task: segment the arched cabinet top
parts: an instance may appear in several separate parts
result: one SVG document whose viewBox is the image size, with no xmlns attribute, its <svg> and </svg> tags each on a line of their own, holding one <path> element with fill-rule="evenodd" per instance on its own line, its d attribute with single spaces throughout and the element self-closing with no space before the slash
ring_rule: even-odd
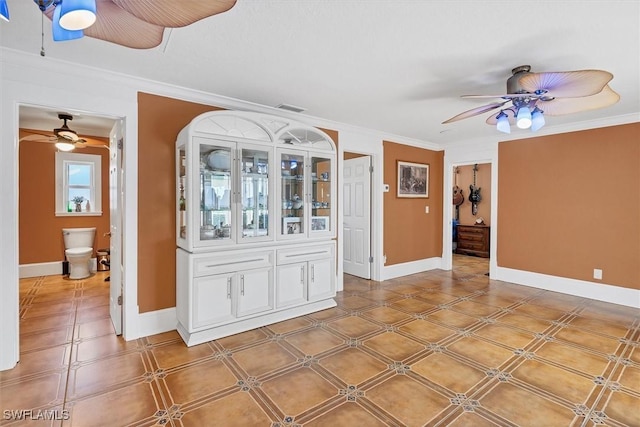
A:
<svg viewBox="0 0 640 427">
<path fill-rule="evenodd" d="M 204 113 L 194 118 L 178 135 L 178 142 L 193 135 L 210 136 L 218 136 L 228 138 L 240 138 L 247 141 L 259 142 L 285 146 L 298 146 L 302 148 L 334 152 L 336 148 L 334 141 L 324 132 L 318 129 L 300 122 L 277 116 L 251 112 L 223 110 Z"/>
</svg>

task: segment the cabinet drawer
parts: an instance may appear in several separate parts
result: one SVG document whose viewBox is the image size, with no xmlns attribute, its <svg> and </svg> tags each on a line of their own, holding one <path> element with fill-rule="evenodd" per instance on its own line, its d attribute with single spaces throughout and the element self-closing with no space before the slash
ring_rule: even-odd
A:
<svg viewBox="0 0 640 427">
<path fill-rule="evenodd" d="M 476 233 L 469 233 L 465 230 L 464 232 L 459 232 L 459 238 L 458 236 L 459 242 L 466 241 L 472 242 L 475 241 L 482 241 L 485 239 L 484 234 Z"/>
<path fill-rule="evenodd" d="M 462 233 L 477 234 L 484 234 L 485 232 L 488 228 L 483 226 L 460 226 L 459 224 L 458 228 L 458 232 Z"/>
<path fill-rule="evenodd" d="M 333 256 L 333 245 L 321 245 L 317 246 L 305 247 L 299 248 L 283 249 L 277 251 L 277 264 L 285 264 L 306 261 L 327 258 Z"/>
<path fill-rule="evenodd" d="M 273 252 L 253 252 L 234 255 L 216 255 L 199 258 L 194 259 L 194 277 L 233 272 L 241 270 L 247 270 L 257 268 L 269 267 L 273 265 Z"/>
</svg>

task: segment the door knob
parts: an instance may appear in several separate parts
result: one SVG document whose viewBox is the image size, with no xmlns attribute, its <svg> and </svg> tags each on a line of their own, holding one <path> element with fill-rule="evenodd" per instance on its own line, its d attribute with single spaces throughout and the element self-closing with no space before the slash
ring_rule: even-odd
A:
<svg viewBox="0 0 640 427">
<path fill-rule="evenodd" d="M 107 232 L 106 234 L 105 232 L 103 236 L 107 237 L 111 237 L 111 232 Z"/>
</svg>

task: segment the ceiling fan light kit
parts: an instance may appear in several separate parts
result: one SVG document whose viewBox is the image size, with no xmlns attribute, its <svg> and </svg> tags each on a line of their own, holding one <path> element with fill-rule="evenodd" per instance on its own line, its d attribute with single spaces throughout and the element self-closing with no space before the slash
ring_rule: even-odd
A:
<svg viewBox="0 0 640 427">
<path fill-rule="evenodd" d="M 9 21 L 9 12 L 7 2 L 7 0 L 0 0 L 0 18 L 6 21 Z"/>
<path fill-rule="evenodd" d="M 83 31 L 79 30 L 71 31 L 64 28 L 60 25 L 60 18 L 61 8 L 56 7 L 53 14 L 52 25 L 53 41 L 63 41 L 74 40 L 83 37 Z"/>
<path fill-rule="evenodd" d="M 62 28 L 71 31 L 83 30 L 94 24 L 96 20 L 96 0 L 63 0 L 60 4 L 60 14 L 59 23 Z"/>
<path fill-rule="evenodd" d="M 501 109 L 486 120 L 486 124 L 495 125 L 497 130 L 504 133 L 510 133 L 512 123 L 521 129 L 530 129 L 535 132 L 545 125 L 545 115 L 561 115 L 602 108 L 615 104 L 620 99 L 619 95 L 610 88 L 608 84 L 613 77 L 611 73 L 601 70 L 586 70 L 563 72 L 552 72 L 532 73 L 528 64 L 512 69 L 512 75 L 507 81 L 507 93 L 502 95 L 466 95 L 462 98 L 501 98 L 505 101 L 492 103 L 463 112 L 443 122 L 445 124 L 471 117 L 496 109 Z M 512 103 L 504 109 L 503 106 L 507 103 Z"/>
<path fill-rule="evenodd" d="M 56 148 L 60 150 L 61 151 L 67 152 L 71 151 L 75 149 L 75 144 L 69 142 L 65 142 L 59 141 L 54 144 Z"/>
</svg>

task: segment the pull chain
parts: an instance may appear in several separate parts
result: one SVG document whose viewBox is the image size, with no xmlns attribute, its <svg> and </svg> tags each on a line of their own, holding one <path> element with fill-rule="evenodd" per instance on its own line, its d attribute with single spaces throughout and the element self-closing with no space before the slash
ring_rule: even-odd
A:
<svg viewBox="0 0 640 427">
<path fill-rule="evenodd" d="M 41 49 L 40 54 L 43 58 L 45 56 L 44 41 L 44 12 L 42 12 L 41 17 Z"/>
</svg>

